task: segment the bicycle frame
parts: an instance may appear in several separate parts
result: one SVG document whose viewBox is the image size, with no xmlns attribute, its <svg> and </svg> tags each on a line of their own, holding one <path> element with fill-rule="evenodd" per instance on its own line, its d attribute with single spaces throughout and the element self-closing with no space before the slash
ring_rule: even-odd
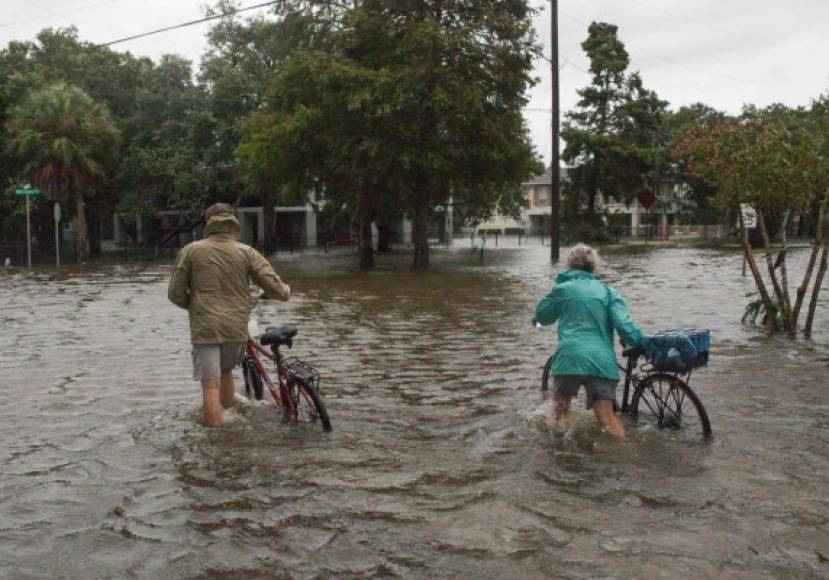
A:
<svg viewBox="0 0 829 580">
<path fill-rule="evenodd" d="M 284 407 L 287 415 L 295 421 L 298 417 L 298 401 L 293 398 L 288 384 L 294 376 L 287 368 L 278 346 L 273 346 L 271 352 L 256 343 L 253 339 L 249 339 L 246 348 L 246 354 L 256 365 L 260 375 L 264 381 L 275 403 Z M 273 361 L 276 368 L 276 383 L 272 378 L 265 365 L 259 355 L 261 355 L 267 360 Z M 303 388 L 298 390 L 312 409 L 315 405 Z"/>
<path fill-rule="evenodd" d="M 637 373 L 637 365 L 640 355 L 627 357 L 627 367 L 622 367 L 621 365 L 617 365 L 625 374 L 625 380 L 623 389 L 621 409 L 621 413 L 627 413 L 631 397 L 631 386 L 636 387 L 650 372 L 657 372 L 653 369 L 646 369 L 644 364 L 639 367 L 643 374 Z M 685 377 L 683 380 L 687 385 L 690 381 L 691 372 L 690 370 L 686 373 L 664 373 L 671 374 L 678 378 Z"/>
<path fill-rule="evenodd" d="M 278 347 L 273 347 L 273 351 L 270 353 L 262 347 L 256 344 L 253 339 L 249 339 L 246 348 L 247 355 L 256 365 L 262 378 L 267 386 L 270 393 L 276 404 L 286 407 L 286 412 L 292 417 L 297 417 L 297 412 L 296 405 L 290 396 L 288 396 L 288 374 L 284 366 L 283 358 L 279 351 Z M 276 367 L 277 382 L 275 384 L 265 365 L 259 355 L 262 354 L 266 359 L 274 362 Z"/>
</svg>

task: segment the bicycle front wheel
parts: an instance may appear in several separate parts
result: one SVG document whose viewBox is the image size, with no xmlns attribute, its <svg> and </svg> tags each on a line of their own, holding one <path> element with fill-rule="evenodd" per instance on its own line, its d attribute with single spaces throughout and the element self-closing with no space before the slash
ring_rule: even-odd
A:
<svg viewBox="0 0 829 580">
<path fill-rule="evenodd" d="M 260 401 L 263 397 L 263 381 L 259 370 L 254 360 L 247 356 L 242 360 L 242 367 L 245 390 L 245 394 L 249 399 L 254 398 Z"/>
<path fill-rule="evenodd" d="M 298 422 L 304 422 L 319 423 L 325 431 L 331 431 L 332 429 L 330 420 L 325 406 L 317 391 L 313 388 L 304 380 L 297 377 L 292 377 L 288 383 L 288 388 L 297 414 L 296 418 Z"/>
<path fill-rule="evenodd" d="M 545 365 L 543 370 L 543 374 L 541 380 L 541 388 L 542 394 L 546 395 L 546 393 L 549 389 L 550 373 L 554 357 L 552 354 L 548 359 Z"/>
<path fill-rule="evenodd" d="M 656 373 L 646 377 L 635 388 L 628 411 L 631 417 L 641 424 L 650 425 L 659 429 L 671 430 L 684 440 L 708 440 L 711 436 L 711 428 L 707 413 L 698 396 L 685 381 L 673 375 L 665 373 Z"/>
</svg>

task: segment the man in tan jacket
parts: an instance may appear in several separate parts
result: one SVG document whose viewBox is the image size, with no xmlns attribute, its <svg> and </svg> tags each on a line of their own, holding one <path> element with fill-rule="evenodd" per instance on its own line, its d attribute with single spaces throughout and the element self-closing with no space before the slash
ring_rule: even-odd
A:
<svg viewBox="0 0 829 580">
<path fill-rule="evenodd" d="M 202 383 L 204 422 L 209 427 L 219 426 L 222 421 L 223 410 L 234 406 L 235 390 L 232 373 L 233 368 L 240 363 L 248 338 L 247 323 L 251 305 L 249 286 L 251 280 L 264 290 L 266 297 L 288 301 L 291 287 L 283 283 L 267 260 L 253 248 L 239 242 L 240 225 L 231 206 L 222 202 L 209 207 L 205 212 L 204 239 L 189 244 L 180 250 L 172 270 L 168 291 L 169 301 L 189 311 L 194 377 Z"/>
</svg>

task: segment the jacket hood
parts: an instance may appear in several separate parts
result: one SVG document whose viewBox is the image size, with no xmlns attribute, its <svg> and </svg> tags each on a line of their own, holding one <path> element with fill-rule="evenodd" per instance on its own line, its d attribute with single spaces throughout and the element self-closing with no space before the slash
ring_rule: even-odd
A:
<svg viewBox="0 0 829 580">
<path fill-rule="evenodd" d="M 568 269 L 559 273 L 556 278 L 556 282 L 557 284 L 580 279 L 595 279 L 595 276 L 591 273 L 584 270 L 576 269 Z"/>
<path fill-rule="evenodd" d="M 204 237 L 217 236 L 223 235 L 238 239 L 241 231 L 241 227 L 235 216 L 228 214 L 216 214 L 209 218 L 203 230 Z"/>
</svg>

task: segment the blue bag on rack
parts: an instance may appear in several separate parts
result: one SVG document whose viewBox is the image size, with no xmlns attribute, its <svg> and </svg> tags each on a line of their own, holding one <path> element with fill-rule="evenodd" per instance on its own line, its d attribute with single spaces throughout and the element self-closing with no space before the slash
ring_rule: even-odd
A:
<svg viewBox="0 0 829 580">
<path fill-rule="evenodd" d="M 710 346 L 710 331 L 701 329 L 672 329 L 663 331 L 647 336 L 643 345 L 646 357 L 650 360 L 656 370 L 671 372 L 687 372 L 692 369 L 707 365 Z"/>
</svg>

